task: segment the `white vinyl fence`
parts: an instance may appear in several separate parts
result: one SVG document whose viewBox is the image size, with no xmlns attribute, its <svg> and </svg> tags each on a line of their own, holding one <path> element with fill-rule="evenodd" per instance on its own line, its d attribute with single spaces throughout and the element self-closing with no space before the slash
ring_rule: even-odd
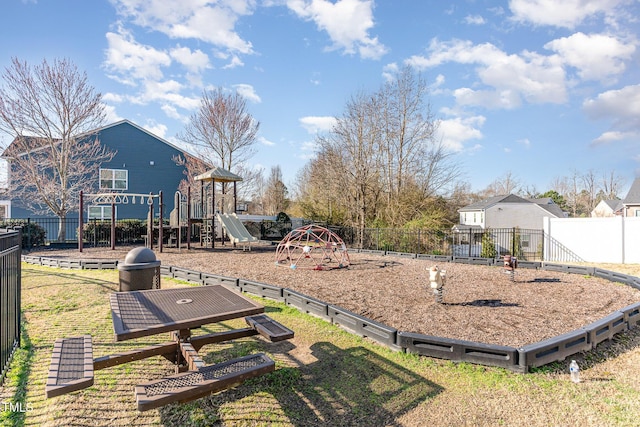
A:
<svg viewBox="0 0 640 427">
<path fill-rule="evenodd" d="M 575 218 L 552 218 L 544 217 L 543 226 L 545 237 L 544 260 L 552 262 L 562 260 L 550 259 L 546 256 L 553 258 L 553 251 L 549 249 L 555 244 L 560 244 L 586 262 L 609 263 L 624 263 L 631 264 L 640 263 L 640 217 Z"/>
</svg>

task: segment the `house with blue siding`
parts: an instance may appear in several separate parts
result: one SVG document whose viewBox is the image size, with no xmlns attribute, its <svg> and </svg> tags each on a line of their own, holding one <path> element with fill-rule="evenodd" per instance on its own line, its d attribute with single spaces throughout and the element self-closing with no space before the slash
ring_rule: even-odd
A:
<svg viewBox="0 0 640 427">
<path fill-rule="evenodd" d="M 86 193 L 117 193 L 157 194 L 162 190 L 164 201 L 164 216 L 168 219 L 169 212 L 173 207 L 173 197 L 180 183 L 185 177 L 185 167 L 176 164 L 175 158 L 179 156 L 184 157 L 190 154 L 128 120 L 123 120 L 90 132 L 91 137 L 97 136 L 100 142 L 115 154 L 111 161 L 100 164 L 99 176 L 93 188 L 87 188 Z M 146 200 L 128 197 L 122 198 L 116 206 L 116 219 L 146 219 L 148 212 L 148 206 Z M 111 219 L 111 204 L 94 202 L 89 199 L 85 203 L 84 219 Z M 21 206 L 20 200 L 12 199 L 10 207 L 11 211 L 8 216 L 12 218 L 33 218 L 38 216 Z M 67 217 L 77 217 L 77 207 Z M 154 215 L 158 216 L 157 200 Z"/>
</svg>

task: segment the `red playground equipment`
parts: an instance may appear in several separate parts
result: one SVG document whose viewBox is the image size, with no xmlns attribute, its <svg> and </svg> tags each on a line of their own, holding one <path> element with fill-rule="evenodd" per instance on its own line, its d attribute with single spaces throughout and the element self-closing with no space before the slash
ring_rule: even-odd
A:
<svg viewBox="0 0 640 427">
<path fill-rule="evenodd" d="M 347 267 L 350 263 L 346 246 L 341 238 L 326 228 L 316 225 L 307 225 L 293 230 L 286 235 L 278 245 L 276 251 L 276 265 L 288 266 L 292 269 L 303 268 L 317 270 L 327 270 Z"/>
</svg>

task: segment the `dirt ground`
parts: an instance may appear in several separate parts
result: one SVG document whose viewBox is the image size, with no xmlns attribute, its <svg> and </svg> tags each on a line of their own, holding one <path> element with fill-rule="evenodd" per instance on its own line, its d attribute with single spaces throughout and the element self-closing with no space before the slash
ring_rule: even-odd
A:
<svg viewBox="0 0 640 427">
<path fill-rule="evenodd" d="M 215 274 L 252 280 L 288 288 L 328 303 L 336 305 L 402 331 L 516 347 L 550 338 L 586 325 L 630 304 L 640 301 L 640 291 L 628 286 L 593 277 L 530 269 L 517 269 L 514 282 L 503 268 L 452 263 L 442 263 L 437 266 L 446 272 L 443 304 L 437 303 L 429 286 L 429 268 L 436 264 L 432 261 L 349 252 L 350 264 L 347 268 L 320 271 L 276 265 L 276 246 L 253 245 L 251 252 L 226 246 L 210 250 L 197 247 L 190 249 L 165 248 L 163 252 L 154 251 L 163 265 L 171 265 Z M 82 253 L 75 250 L 48 250 L 30 253 L 34 255 L 69 258 L 114 259 L 123 260 L 130 248 L 105 249 L 85 248 Z"/>
</svg>

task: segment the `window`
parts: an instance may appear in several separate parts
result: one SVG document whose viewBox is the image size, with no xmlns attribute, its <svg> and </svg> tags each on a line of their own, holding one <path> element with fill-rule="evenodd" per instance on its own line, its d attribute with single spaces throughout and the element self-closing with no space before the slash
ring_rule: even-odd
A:
<svg viewBox="0 0 640 427">
<path fill-rule="evenodd" d="M 530 246 L 530 240 L 531 236 L 528 234 L 522 234 L 521 237 L 520 244 L 522 248 L 529 248 Z"/>
<path fill-rule="evenodd" d="M 115 190 L 128 190 L 128 170 L 112 169 L 100 169 L 99 173 L 100 179 L 100 189 Z"/>
<path fill-rule="evenodd" d="M 88 219 L 107 220 L 111 220 L 111 205 L 106 205 L 102 206 L 98 205 L 88 207 Z M 116 207 L 116 219 L 117 217 L 117 205 Z"/>
<path fill-rule="evenodd" d="M 10 201 L 0 200 L 0 220 L 4 220 L 12 218 L 11 217 L 11 203 Z"/>
</svg>

